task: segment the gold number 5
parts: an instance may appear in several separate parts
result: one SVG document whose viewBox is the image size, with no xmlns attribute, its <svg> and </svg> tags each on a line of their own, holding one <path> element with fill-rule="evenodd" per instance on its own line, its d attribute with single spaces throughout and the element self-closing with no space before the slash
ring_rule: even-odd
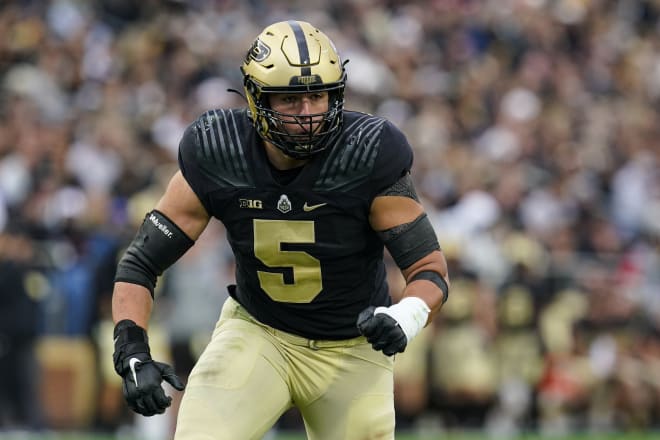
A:
<svg viewBox="0 0 660 440">
<path fill-rule="evenodd" d="M 293 269 L 293 284 L 285 284 L 283 274 L 263 271 L 257 271 L 261 287 L 273 300 L 280 302 L 303 303 L 309 303 L 322 291 L 321 262 L 316 258 L 303 251 L 288 251 L 282 250 L 282 243 L 315 243 L 315 230 L 313 221 L 261 220 L 254 219 L 254 248 L 256 257 L 269 267 L 274 268 L 280 268 L 287 267 Z"/>
</svg>

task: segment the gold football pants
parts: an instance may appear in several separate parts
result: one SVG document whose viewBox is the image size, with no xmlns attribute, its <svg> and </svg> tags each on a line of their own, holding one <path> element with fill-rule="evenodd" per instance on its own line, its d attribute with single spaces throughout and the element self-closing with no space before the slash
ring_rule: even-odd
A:
<svg viewBox="0 0 660 440">
<path fill-rule="evenodd" d="M 230 297 L 225 304 L 211 340 L 192 371 L 179 410 L 175 440 L 238 440 L 261 439 L 285 411 L 294 406 L 298 408 L 303 418 L 309 440 L 360 439 L 394 439 L 393 360 L 372 348 L 363 337 L 338 341 L 314 341 L 277 330 L 258 322 Z"/>
</svg>

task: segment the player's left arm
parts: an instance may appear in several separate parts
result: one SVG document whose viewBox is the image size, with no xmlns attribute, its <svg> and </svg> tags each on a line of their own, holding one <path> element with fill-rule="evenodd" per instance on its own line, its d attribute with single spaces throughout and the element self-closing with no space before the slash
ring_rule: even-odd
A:
<svg viewBox="0 0 660 440">
<path fill-rule="evenodd" d="M 404 276 L 406 283 L 401 300 L 396 304 L 389 307 L 371 307 L 362 312 L 358 320 L 358 327 L 377 350 L 381 350 L 388 355 L 403 351 L 408 342 L 427 324 L 431 321 L 447 299 L 449 292 L 449 281 L 446 261 L 438 243 L 436 234 L 417 196 L 409 173 L 405 173 L 397 182 L 374 198 L 370 210 L 370 225 L 377 232 Z"/>
</svg>

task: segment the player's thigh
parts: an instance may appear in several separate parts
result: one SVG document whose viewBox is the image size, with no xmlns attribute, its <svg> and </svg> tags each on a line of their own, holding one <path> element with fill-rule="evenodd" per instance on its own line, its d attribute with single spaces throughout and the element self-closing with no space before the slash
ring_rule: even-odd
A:
<svg viewBox="0 0 660 440">
<path fill-rule="evenodd" d="M 391 358 L 373 350 L 369 343 L 343 349 L 341 366 L 335 371 L 335 375 L 326 392 L 318 399 L 301 409 L 308 435 L 310 440 L 393 439 L 395 425 L 393 391 L 393 366 Z"/>
<path fill-rule="evenodd" d="M 178 416 L 175 440 L 187 440 L 260 439 L 274 424 L 282 413 L 290 407 L 289 390 L 281 375 L 284 360 L 271 341 L 265 338 L 261 328 L 241 319 L 227 319 L 217 327 L 211 341 L 192 370 L 182 401 Z"/>
</svg>

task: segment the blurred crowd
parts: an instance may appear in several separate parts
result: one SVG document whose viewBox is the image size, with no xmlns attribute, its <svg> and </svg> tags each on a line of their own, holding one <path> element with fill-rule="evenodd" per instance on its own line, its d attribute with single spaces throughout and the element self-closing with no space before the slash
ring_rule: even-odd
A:
<svg viewBox="0 0 660 440">
<path fill-rule="evenodd" d="M 62 429 L 119 432 L 135 425 L 155 438 L 167 438 L 177 404 L 158 424 L 131 416 L 122 400 L 120 379 L 112 371 L 112 325 L 109 308 L 116 260 L 175 170 L 178 141 L 185 127 L 208 108 L 244 106 L 242 98 L 227 88 L 242 89 L 239 66 L 253 39 L 267 23 L 292 18 L 310 21 L 329 35 L 348 64 L 347 108 L 388 117 L 406 133 L 415 151 L 414 180 L 450 264 L 451 296 L 439 318 L 395 362 L 398 427 L 413 430 L 479 429 L 507 437 L 530 430 L 545 432 L 660 430 L 660 2 L 656 0 L 339 0 L 335 1 L 175 0 L 17 0 L 0 2 L 0 430 Z M 154 357 L 172 361 L 184 378 L 209 336 L 233 276 L 233 262 L 220 224 L 207 230 L 196 246 L 159 281 L 151 335 Z M 286 414 L 279 425 L 281 429 L 301 427 L 296 414 Z M 400 291 L 402 279 L 391 264 L 390 280 L 394 297 Z"/>
</svg>

